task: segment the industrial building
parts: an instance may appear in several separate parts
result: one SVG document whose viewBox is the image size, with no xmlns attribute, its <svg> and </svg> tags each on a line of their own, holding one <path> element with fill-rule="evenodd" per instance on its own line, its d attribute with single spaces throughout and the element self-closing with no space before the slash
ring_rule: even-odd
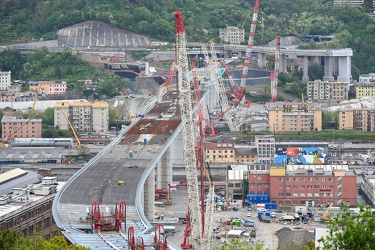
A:
<svg viewBox="0 0 375 250">
<path fill-rule="evenodd" d="M 284 103 L 276 102 L 274 103 L 269 103 L 268 110 L 268 119 L 269 131 L 277 132 L 286 131 L 322 131 L 322 109 L 320 105 L 316 103 Z"/>
<path fill-rule="evenodd" d="M 7 138 L 5 137 L 14 138 L 34 138 L 41 137 L 42 133 L 42 119 L 38 119 L 36 118 L 31 120 L 27 119 L 19 118 L 15 116 L 3 116 L 2 121 L 1 119 L 2 127 L 2 138 Z"/>
<path fill-rule="evenodd" d="M 56 225 L 52 216 L 52 204 L 55 196 L 57 183 L 56 177 L 43 177 L 41 183 L 37 184 L 31 183 L 25 187 L 13 187 L 11 194 L 3 195 L 0 199 L 0 230 L 13 229 L 25 236 L 31 236 L 36 234 L 48 238 L 61 233 Z M 27 171 L 19 169 L 14 169 L 0 175 L 1 183 L 7 183 L 11 185 L 18 182 L 24 176 L 28 174 Z"/>
<path fill-rule="evenodd" d="M 108 103 L 104 102 L 89 102 L 75 102 L 71 103 L 65 102 L 57 102 L 54 107 L 54 126 L 58 126 L 62 129 L 69 130 L 71 129 L 69 122 L 71 123 L 75 130 L 80 131 L 108 132 L 109 120 Z"/>
</svg>

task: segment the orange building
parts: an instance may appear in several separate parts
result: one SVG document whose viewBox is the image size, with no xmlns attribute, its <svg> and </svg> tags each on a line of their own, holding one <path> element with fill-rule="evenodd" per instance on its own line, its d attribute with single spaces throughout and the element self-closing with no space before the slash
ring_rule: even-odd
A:
<svg viewBox="0 0 375 250">
<path fill-rule="evenodd" d="M 29 119 L 16 118 L 18 117 L 12 116 L 4 116 L 1 121 L 2 125 L 2 137 L 3 139 L 10 135 L 10 134 L 15 133 L 9 138 L 40 138 L 42 133 L 42 119 L 33 119 L 29 121 L 26 125 L 24 125 L 28 120 Z M 14 133 L 17 129 L 19 129 L 18 131 Z M 23 124 L 24 126 L 20 128 Z"/>
</svg>

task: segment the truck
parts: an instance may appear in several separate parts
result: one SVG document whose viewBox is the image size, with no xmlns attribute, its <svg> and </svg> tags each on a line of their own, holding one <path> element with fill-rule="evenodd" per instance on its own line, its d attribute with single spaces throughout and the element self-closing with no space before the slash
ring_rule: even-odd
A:
<svg viewBox="0 0 375 250">
<path fill-rule="evenodd" d="M 271 221 L 271 217 L 266 215 L 262 215 L 260 218 L 260 221 L 267 223 L 270 223 Z"/>
</svg>

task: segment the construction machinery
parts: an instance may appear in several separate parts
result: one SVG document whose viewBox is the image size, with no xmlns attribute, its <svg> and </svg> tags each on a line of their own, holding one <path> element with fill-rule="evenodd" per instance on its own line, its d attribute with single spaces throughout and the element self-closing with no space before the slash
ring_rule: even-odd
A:
<svg viewBox="0 0 375 250">
<path fill-rule="evenodd" d="M 168 184 L 168 188 L 166 202 L 165 203 L 166 205 L 170 205 L 172 202 L 170 192 L 170 184 Z"/>
<path fill-rule="evenodd" d="M 330 210 L 333 205 L 333 203 L 331 203 L 330 206 L 328 206 L 325 212 L 320 218 L 320 222 L 324 223 L 328 221 L 329 219 L 328 214 Z"/>
<path fill-rule="evenodd" d="M 132 116 L 129 108 L 127 104 L 124 96 L 122 92 L 119 93 L 121 94 L 123 101 L 124 105 L 126 109 L 127 115 L 128 113 L 129 121 L 131 124 L 133 120 L 132 121 Z"/>
<path fill-rule="evenodd" d="M 77 142 L 77 149 L 81 149 L 82 147 L 82 145 L 74 128 L 65 112 L 61 109 L 61 111 L 63 114 L 70 127 Z"/>
<path fill-rule="evenodd" d="M 11 137 L 26 125 L 39 114 L 37 113 L 35 114 L 19 127 L 11 133 L 5 138 L 0 142 L 0 147 L 3 147 L 7 141 L 8 139 L 13 138 Z"/>
<path fill-rule="evenodd" d="M 125 222 L 124 231 L 126 231 L 126 202 L 121 200 L 120 204 L 116 203 L 115 208 L 111 211 L 110 212 L 108 207 L 105 213 L 101 212 L 100 207 L 98 202 L 93 202 L 92 205 L 91 213 L 90 217 L 92 218 L 93 228 L 99 233 L 101 233 L 101 231 L 114 231 L 123 232 L 122 223 Z"/>
<path fill-rule="evenodd" d="M 184 249 L 193 249 L 192 243 L 191 245 L 189 240 L 190 232 L 190 211 L 188 208 L 188 212 L 186 216 L 186 221 L 184 233 L 184 239 L 182 245 L 181 243 L 181 248 Z"/>
<path fill-rule="evenodd" d="M 139 245 L 136 244 L 135 234 L 134 232 L 134 228 L 131 226 L 128 231 L 128 244 L 130 249 L 133 250 L 145 250 L 145 245 L 143 240 L 144 239 L 140 237 L 141 239 L 141 244 Z"/>
<path fill-rule="evenodd" d="M 271 102 L 276 102 L 277 100 L 277 96 L 278 78 L 279 71 L 280 53 L 280 36 L 277 36 L 276 41 L 276 47 L 274 63 L 274 69 L 271 73 Z"/>
<path fill-rule="evenodd" d="M 167 240 L 167 236 L 163 235 L 164 233 L 164 227 L 162 224 L 158 224 L 157 223 L 156 228 L 154 235 L 154 248 L 157 250 L 166 250 L 170 249 L 168 247 Z"/>
<path fill-rule="evenodd" d="M 184 124 L 182 129 L 184 153 L 184 161 L 187 181 L 188 199 L 188 204 L 191 214 L 190 218 L 191 228 L 191 240 L 193 249 L 202 249 L 202 222 L 201 217 L 199 214 L 199 199 L 196 162 L 195 145 L 195 131 L 194 127 L 192 102 L 190 82 L 188 76 L 189 72 L 186 45 L 185 31 L 183 17 L 181 12 L 175 12 L 176 56 L 176 65 L 178 72 L 178 78 L 179 101 L 181 113 L 181 123 Z"/>
</svg>

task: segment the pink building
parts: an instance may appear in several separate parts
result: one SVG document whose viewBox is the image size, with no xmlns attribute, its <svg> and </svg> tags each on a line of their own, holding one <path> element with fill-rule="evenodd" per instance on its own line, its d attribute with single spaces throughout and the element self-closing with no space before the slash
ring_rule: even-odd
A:
<svg viewBox="0 0 375 250">
<path fill-rule="evenodd" d="M 40 138 L 42 133 L 42 119 L 34 119 L 30 120 L 27 124 L 28 119 L 26 119 L 18 118 L 14 116 L 3 116 L 2 121 L 1 119 L 2 127 L 2 137 L 3 139 L 7 138 L 10 134 L 15 133 L 9 138 Z M 15 130 L 20 129 L 16 132 L 14 133 Z M 21 128 L 19 127 L 24 126 Z"/>
<path fill-rule="evenodd" d="M 29 82 L 29 90 L 36 91 L 38 91 L 40 85 L 40 94 L 43 93 L 47 95 L 51 95 L 64 94 L 66 93 L 66 89 L 67 87 L 66 82 L 58 83 L 50 81 L 37 81 L 33 82 Z"/>
</svg>

